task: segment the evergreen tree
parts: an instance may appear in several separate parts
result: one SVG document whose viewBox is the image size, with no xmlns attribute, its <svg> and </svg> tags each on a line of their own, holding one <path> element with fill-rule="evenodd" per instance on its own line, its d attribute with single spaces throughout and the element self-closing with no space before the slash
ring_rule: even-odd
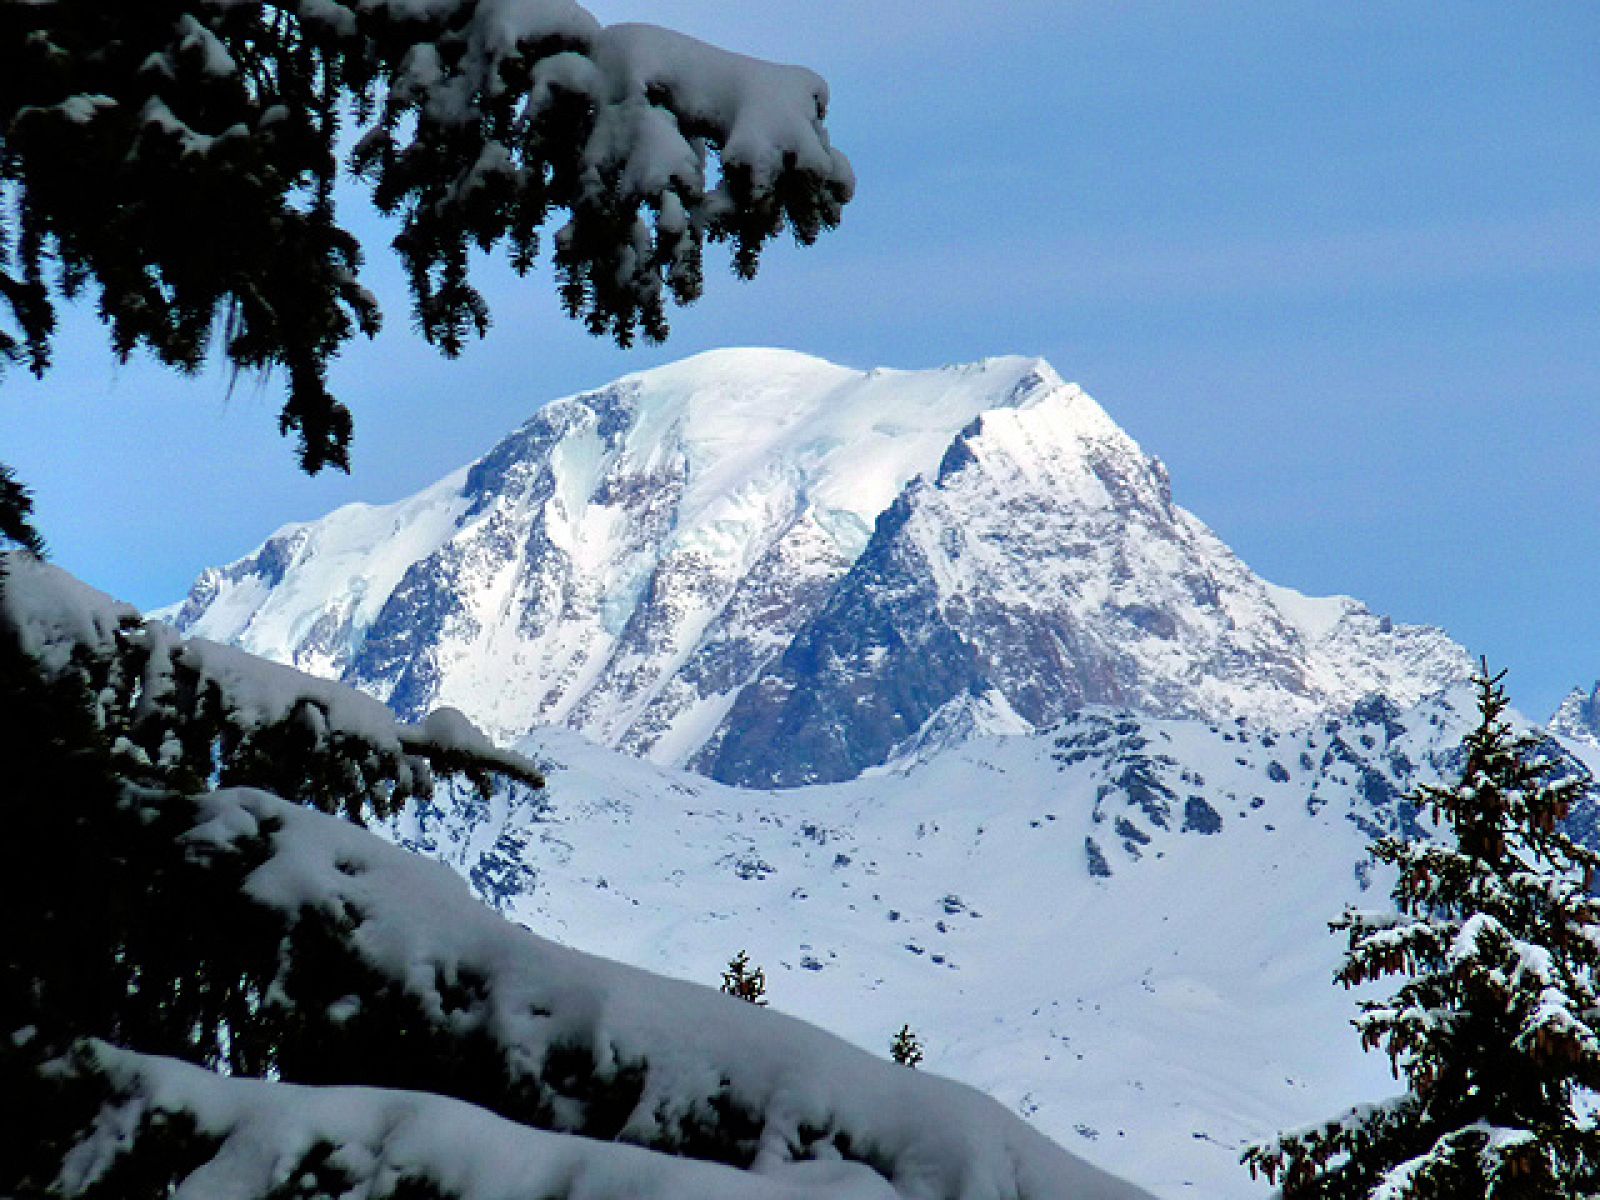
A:
<svg viewBox="0 0 1600 1200">
<path fill-rule="evenodd" d="M 894 1062 L 914 1069 L 923 1061 L 924 1053 L 920 1040 L 907 1024 L 903 1024 L 901 1030 L 896 1033 L 891 1041 L 890 1052 Z"/>
<path fill-rule="evenodd" d="M 837 223 L 855 185 L 848 162 L 827 140 L 827 85 L 810 71 L 750 60 L 651 26 L 605 26 L 566 0 L 255 0 L 140 0 L 3 0 L 0 4 L 0 295 L 12 327 L 0 327 L 0 359 L 42 374 L 50 363 L 56 300 L 92 292 L 119 359 L 142 347 L 178 370 L 199 370 L 213 341 L 236 371 L 282 370 L 289 389 L 279 427 L 297 435 L 303 468 L 346 467 L 351 415 L 326 389 L 326 365 L 352 336 L 378 331 L 379 307 L 358 278 L 363 250 L 335 207 L 342 151 L 380 210 L 401 220 L 393 245 L 407 272 L 418 331 L 449 356 L 489 326 L 489 308 L 470 280 L 469 252 L 506 246 L 511 267 L 525 274 L 537 260 L 541 229 L 563 214 L 551 243 L 566 311 L 622 344 L 666 336 L 666 298 L 687 304 L 701 293 L 704 242 L 728 241 L 739 276 L 754 275 L 764 243 L 787 228 L 803 244 Z"/>
<path fill-rule="evenodd" d="M 1408 1090 L 1398 1097 L 1248 1149 L 1243 1159 L 1253 1172 L 1282 1183 L 1284 1200 L 1470 1200 L 1565 1200 L 1600 1193 L 1600 1138 L 1591 1101 L 1600 1084 L 1600 905 L 1590 891 L 1600 854 L 1573 841 L 1562 825 L 1589 781 L 1560 775 L 1532 738 L 1513 733 L 1501 680 L 1484 666 L 1477 677 L 1479 724 L 1465 740 L 1462 779 L 1455 787 L 1422 787 L 1412 800 L 1444 828 L 1439 841 L 1378 840 L 1371 857 L 1398 870 L 1391 912 L 1348 911 L 1331 926 L 1348 936 L 1348 953 L 1337 979 L 1347 987 L 1396 975 L 1404 980 L 1391 999 L 1366 1001 L 1354 1023 L 1366 1048 L 1382 1048 Z"/>
<path fill-rule="evenodd" d="M 0 551 L 9 545 L 22 548 L 37 556 L 44 555 L 44 545 L 32 522 L 32 498 L 27 489 L 16 479 L 13 470 L 0 462 Z"/>
<path fill-rule="evenodd" d="M 741 950 L 731 959 L 728 968 L 722 974 L 721 991 L 759 1006 L 766 1006 L 766 981 L 763 969 L 759 967 L 752 968 L 746 952 Z"/>
</svg>

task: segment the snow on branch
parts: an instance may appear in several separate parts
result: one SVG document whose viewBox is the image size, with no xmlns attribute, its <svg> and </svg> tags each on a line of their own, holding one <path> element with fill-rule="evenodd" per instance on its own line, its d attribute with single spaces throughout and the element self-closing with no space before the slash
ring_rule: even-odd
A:
<svg viewBox="0 0 1600 1200">
<path fill-rule="evenodd" d="M 48 677 L 78 687 L 129 778 L 196 791 L 215 783 L 263 785 L 288 798 L 359 820 L 370 814 L 391 815 L 411 796 L 431 796 L 435 770 L 463 774 L 483 788 L 495 774 L 533 786 L 543 786 L 536 767 L 518 755 L 496 749 L 463 715 L 452 709 L 439 709 L 417 726 L 402 726 L 380 702 L 347 686 L 323 680 L 204 639 L 188 639 L 27 554 L 11 554 L 5 558 L 6 574 L 0 593 L 0 625 Z"/>
<path fill-rule="evenodd" d="M 449 355 L 489 326 L 488 304 L 470 280 L 469 253 L 503 245 L 519 274 L 537 262 L 541 230 L 554 225 L 553 259 L 567 312 L 621 343 L 666 337 L 666 302 L 689 303 L 702 293 L 704 243 L 728 241 L 739 276 L 753 275 L 766 242 L 786 230 L 805 245 L 836 224 L 856 185 L 849 162 L 828 139 L 828 85 L 811 71 L 745 57 L 649 24 L 603 25 L 568 0 L 169 0 L 155 6 L 50 1 L 0 6 L 0 190 L 20 215 L 0 232 L 0 288 L 18 332 L 0 331 L 0 357 L 46 371 L 55 322 L 52 298 L 96 286 L 117 354 L 144 347 L 179 369 L 197 369 L 219 327 L 230 364 L 246 370 L 286 369 L 290 392 L 280 424 L 300 437 L 304 467 L 346 466 L 351 416 L 326 390 L 326 363 L 353 334 L 377 332 L 377 301 L 358 281 L 363 249 L 335 212 L 341 153 L 369 184 L 377 207 L 401 219 L 394 246 L 408 273 L 419 331 Z"/>
<path fill-rule="evenodd" d="M 706 988 L 649 974 L 544 940 L 488 911 L 450 869 L 392 846 L 365 830 L 250 789 L 228 789 L 197 798 L 191 828 L 179 836 L 203 870 L 248 869 L 238 895 L 278 919 L 262 937 L 263 952 L 282 961 L 259 965 L 273 981 L 251 1021 L 279 1029 L 275 1059 L 284 1077 L 319 1083 L 378 1082 L 361 1076 L 364 1046 L 383 1070 L 399 1071 L 421 1090 L 453 1094 L 533 1126 L 739 1166 L 759 1176 L 815 1182 L 819 1194 L 875 1195 L 864 1174 L 839 1165 L 858 1162 L 911 1195 L 937 1200 L 1008 1196 L 1024 1200 L 1137 1200 L 1143 1193 L 1084 1164 L 976 1090 L 921 1072 L 909 1072 L 804 1023 Z M 402 1064 L 391 1053 L 400 1040 L 408 1047 Z M 294 1024 L 275 1025 L 278 1014 L 294 1013 Z"/>
<path fill-rule="evenodd" d="M 320 1195 L 358 1195 L 377 1200 L 502 1200 L 509 1195 L 577 1200 L 896 1200 L 890 1183 L 862 1164 L 845 1162 L 790 1164 L 760 1174 L 588 1138 L 530 1129 L 463 1102 L 429 1094 L 375 1088 L 302 1086 L 221 1076 L 186 1063 L 94 1043 L 75 1069 L 97 1074 L 113 1096 L 62 1164 L 55 1195 L 71 1200 L 131 1169 L 141 1157 L 182 1161 L 179 1196 L 259 1197 L 306 1194 L 288 1189 L 314 1179 Z"/>
</svg>

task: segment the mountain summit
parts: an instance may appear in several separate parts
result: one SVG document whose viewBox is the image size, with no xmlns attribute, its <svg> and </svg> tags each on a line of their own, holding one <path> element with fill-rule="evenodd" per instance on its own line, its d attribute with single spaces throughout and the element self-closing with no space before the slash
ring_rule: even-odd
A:
<svg viewBox="0 0 1600 1200">
<path fill-rule="evenodd" d="M 408 500 L 382 507 L 355 505 L 277 532 L 249 558 L 203 573 L 186 599 L 165 614 L 182 629 L 363 686 L 409 717 L 450 704 L 505 739 L 554 723 L 659 763 L 686 764 L 726 782 L 775 787 L 838 779 L 967 734 L 1035 728 L 1089 703 L 1111 703 L 1158 715 L 1298 724 L 1380 692 L 1403 706 L 1467 675 L 1467 656 L 1439 630 L 1396 625 L 1347 598 L 1310 599 L 1263 582 L 1199 521 L 1173 503 L 1167 474 L 1086 394 L 1039 359 L 1001 358 L 933 371 L 856 371 L 788 351 L 747 349 L 707 353 L 549 404 L 482 458 Z"/>
<path fill-rule="evenodd" d="M 1551 732 L 1570 739 L 1600 747 L 1600 681 L 1587 692 L 1580 688 L 1573 689 L 1563 700 L 1552 717 L 1549 726 Z"/>
</svg>

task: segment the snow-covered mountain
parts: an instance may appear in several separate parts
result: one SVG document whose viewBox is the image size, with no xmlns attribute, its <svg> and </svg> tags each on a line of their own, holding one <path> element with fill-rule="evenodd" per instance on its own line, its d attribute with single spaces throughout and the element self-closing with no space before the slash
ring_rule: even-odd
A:
<svg viewBox="0 0 1600 1200">
<path fill-rule="evenodd" d="M 734 788 L 603 749 L 568 731 L 542 730 L 522 747 L 547 763 L 546 792 L 455 797 L 411 812 L 389 832 L 403 843 L 454 866 L 484 899 L 543 935 L 667 974 L 711 983 L 739 949 L 767 971 L 771 1003 L 883 1054 L 894 1031 L 908 1021 L 927 1045 L 926 1069 L 981 1087 L 1079 1155 L 1166 1198 L 1265 1196 L 1237 1166 L 1241 1144 L 1393 1092 L 1384 1056 L 1364 1054 L 1348 1023 L 1359 997 L 1331 983 L 1343 946 L 1326 928 L 1346 902 L 1385 907 L 1390 880 L 1369 869 L 1364 852 L 1371 836 L 1394 831 L 1426 836 L 1433 827 L 1401 798 L 1406 789 L 1459 772 L 1459 738 L 1476 720 L 1471 689 L 1458 688 L 1405 712 L 1378 698 L 1288 735 L 1248 721 L 1161 719 L 1090 706 L 1031 736 L 975 737 L 903 769 L 778 793 Z M 1593 840 L 1596 814 L 1588 805 L 1578 819 Z"/>
<path fill-rule="evenodd" d="M 348 818 L 430 793 L 431 763 L 476 764 L 530 784 L 532 764 L 490 749 L 458 713 L 436 712 L 422 728 L 403 728 L 371 696 L 202 639 L 186 640 L 64 573 L 23 553 L 0 555 L 0 635 L 6 669 L 8 914 L 30 934 L 8 943 L 5 1084 L 9 1130 L 0 1160 L 4 1196 L 376 1197 L 446 1200 L 993 1200 L 1151 1200 L 1145 1191 L 1094 1168 L 982 1093 L 927 1071 L 912 1071 L 777 1011 L 561 946 L 495 915 L 446 867 L 395 847 Z M 235 786 L 195 787 L 210 767 Z M 19 854 L 58 869 L 19 872 Z M 453 832 L 478 823 L 465 811 L 450 819 Z M 152 933 L 157 924 L 180 928 L 176 941 Z M 283 781 L 289 799 L 253 786 Z M 98 1000 L 74 1003 L 86 982 Z"/>
<path fill-rule="evenodd" d="M 1587 744 L 1600 752 L 1600 681 L 1587 692 L 1575 687 L 1563 700 L 1553 715 L 1548 726 L 1550 732 L 1560 737 Z"/>
<path fill-rule="evenodd" d="M 1113 703 L 1156 715 L 1300 724 L 1381 691 L 1402 706 L 1457 680 L 1469 669 L 1464 653 L 1439 631 L 1394 625 L 1347 598 L 1309 599 L 1262 582 L 1200 522 L 1173 503 L 1166 474 L 1089 397 L 1037 359 L 1005 358 L 935 371 L 854 371 L 788 351 L 735 350 L 712 352 L 549 404 L 477 462 L 397 505 L 345 507 L 319 521 L 283 528 L 247 559 L 205 572 L 169 616 L 181 629 L 360 685 L 410 717 L 442 704 L 457 706 L 502 739 L 558 723 L 625 752 L 738 783 L 777 786 L 836 779 L 979 732 L 1036 729 L 1086 704 Z"/>
</svg>

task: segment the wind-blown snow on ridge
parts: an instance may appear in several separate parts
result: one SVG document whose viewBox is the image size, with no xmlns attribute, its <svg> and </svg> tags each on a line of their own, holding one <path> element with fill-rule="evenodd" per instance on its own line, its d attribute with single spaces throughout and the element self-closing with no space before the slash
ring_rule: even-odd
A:
<svg viewBox="0 0 1600 1200">
<path fill-rule="evenodd" d="M 784 350 L 715 350 L 550 404 L 476 463 L 398 506 L 351 508 L 277 534 L 250 558 L 205 574 L 173 616 L 181 628 L 359 684 L 407 715 L 452 704 L 503 739 L 557 723 L 630 753 L 759 786 L 841 778 L 980 730 L 1028 730 L 1086 703 L 1116 703 L 1159 714 L 1306 721 L 1379 690 L 1405 705 L 1466 675 L 1467 657 L 1438 631 L 1395 626 L 1348 599 L 1309 600 L 1263 583 L 1200 523 L 1173 503 L 1164 467 L 1141 450 L 1093 400 L 1039 359 L 1003 358 L 933 371 L 857 371 Z M 793 743 L 774 757 L 774 736 Z"/>
<path fill-rule="evenodd" d="M 347 665 L 353 645 L 349 633 L 368 627 L 413 563 L 435 552 L 454 530 L 466 504 L 461 490 L 467 473 L 463 468 L 414 496 L 389 505 L 349 504 L 316 521 L 290 524 L 278 529 L 254 555 L 228 566 L 204 570 L 183 602 L 154 612 L 153 616 L 267 657 L 289 662 L 308 672 L 338 676 Z M 292 645 L 295 654 L 272 653 Z"/>
</svg>

